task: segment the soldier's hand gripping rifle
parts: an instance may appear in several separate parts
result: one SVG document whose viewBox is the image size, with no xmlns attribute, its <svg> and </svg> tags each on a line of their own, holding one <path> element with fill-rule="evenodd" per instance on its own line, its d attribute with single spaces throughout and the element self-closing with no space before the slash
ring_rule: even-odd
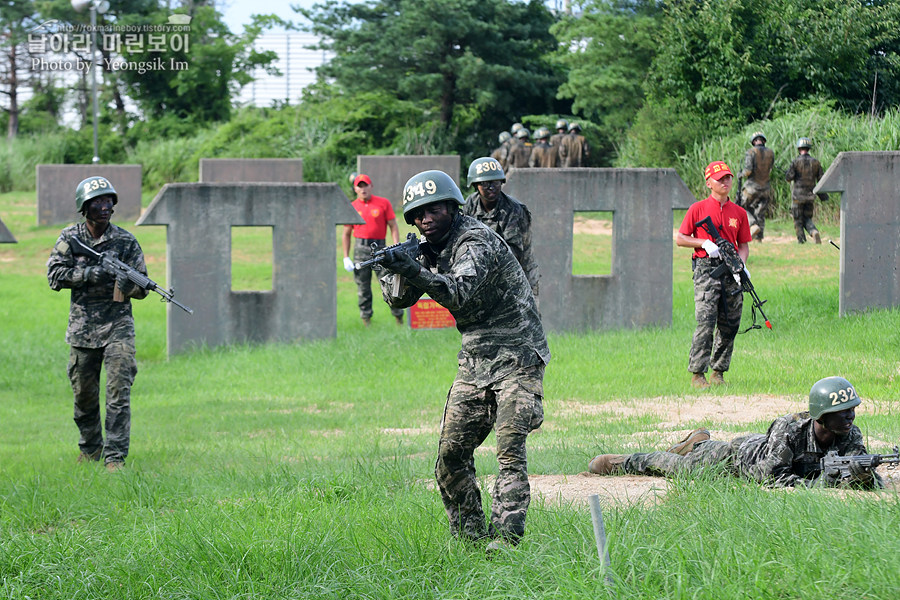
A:
<svg viewBox="0 0 900 600">
<path fill-rule="evenodd" d="M 888 465 L 888 469 L 895 469 L 900 462 L 900 448 L 894 445 L 893 454 L 870 454 L 847 456 L 839 456 L 836 451 L 830 451 L 822 458 L 820 463 L 822 471 L 827 477 L 841 481 L 850 481 L 856 478 L 861 474 L 870 472 L 879 465 L 884 464 Z"/>
<path fill-rule="evenodd" d="M 420 243 L 415 233 L 409 232 L 406 241 L 389 246 L 381 248 L 375 243 L 372 244 L 373 253 L 372 258 L 361 263 L 356 263 L 353 267 L 357 270 L 362 268 L 371 266 L 374 270 L 381 270 L 380 264 L 391 257 L 393 253 L 404 253 L 415 259 L 421 254 L 420 247 Z"/>
<path fill-rule="evenodd" d="M 174 290 L 166 290 L 143 274 L 124 263 L 107 252 L 100 253 L 85 244 L 77 237 L 73 237 L 71 245 L 74 253 L 91 257 L 99 261 L 104 270 L 117 278 L 121 275 L 142 289 L 158 293 L 164 300 L 177 306 L 189 314 L 193 314 L 193 310 L 174 299 Z"/>
<path fill-rule="evenodd" d="M 760 299 L 753 285 L 743 262 L 734 246 L 722 237 L 712 221 L 712 217 L 708 216 L 696 223 L 694 227 L 702 227 L 713 239 L 719 248 L 722 261 L 722 263 L 709 274 L 715 278 L 720 278 L 727 273 L 731 274 L 740 287 L 740 291 L 749 293 L 752 299 L 752 312 L 753 324 L 746 330 L 762 328 L 756 322 L 756 309 L 760 312 L 767 328 L 773 329 L 761 306 L 768 301 Z"/>
</svg>

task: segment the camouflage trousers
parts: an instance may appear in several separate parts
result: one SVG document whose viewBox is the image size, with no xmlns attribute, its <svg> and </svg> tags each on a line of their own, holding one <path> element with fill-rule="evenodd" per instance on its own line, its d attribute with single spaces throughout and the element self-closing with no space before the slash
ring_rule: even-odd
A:
<svg viewBox="0 0 900 600">
<path fill-rule="evenodd" d="M 693 281 L 694 285 L 695 315 L 697 323 L 692 342 L 689 360 L 689 371 L 693 373 L 705 373 L 710 367 L 714 370 L 724 372 L 729 369 L 735 338 L 740 327 L 743 303 L 741 289 L 729 273 L 717 280 L 709 274 L 719 263 L 706 258 L 699 258 L 694 261 Z"/>
<path fill-rule="evenodd" d="M 473 540 L 488 536 L 501 536 L 515 542 L 525 533 L 526 512 L 530 502 L 530 488 L 527 471 L 526 436 L 543 423 L 542 397 L 544 365 L 520 369 L 487 387 L 479 387 L 462 381 L 458 375 L 449 393 L 442 421 L 435 475 L 448 518 L 451 533 L 456 537 Z M 486 439 L 492 428 L 496 429 L 498 472 L 493 488 L 490 529 L 486 525 L 480 492 L 476 482 L 474 452 Z"/>
<path fill-rule="evenodd" d="M 684 456 L 674 453 L 661 451 L 648 453 L 639 453 L 627 455 L 622 467 L 626 473 L 633 474 L 656 476 L 665 476 L 681 474 L 706 468 L 718 468 L 729 474 L 736 475 L 740 473 L 739 462 L 737 458 L 741 444 L 746 440 L 748 436 L 741 436 L 729 442 L 713 440 L 698 442 L 690 452 Z"/>
<path fill-rule="evenodd" d="M 759 240 L 763 240 L 766 217 L 773 199 L 772 196 L 771 188 L 767 187 L 756 190 L 748 190 L 746 187 L 742 192 L 742 205 L 746 210 L 748 217 L 748 223 L 751 228 L 755 225 L 759 227 L 759 231 L 754 237 Z"/>
<path fill-rule="evenodd" d="M 84 348 L 72 346 L 67 370 L 74 396 L 74 420 L 80 432 L 79 447 L 84 454 L 92 454 L 101 449 L 106 462 L 124 462 L 129 450 L 131 413 L 130 400 L 130 390 L 137 372 L 134 342 L 130 340 L 111 343 L 103 348 Z M 105 418 L 106 442 L 104 443 L 99 402 L 100 391 L 99 386 L 102 365 L 106 370 L 106 413 Z"/>
<path fill-rule="evenodd" d="M 373 312 L 373 297 L 371 283 L 373 271 L 371 267 L 365 267 L 354 271 L 354 280 L 357 286 L 358 304 L 360 312 L 360 317 L 364 319 L 371 319 Z M 364 262 L 372 258 L 373 249 L 367 245 L 354 241 L 353 259 L 355 263 L 359 263 Z M 403 313 L 402 309 L 391 308 L 391 314 L 395 317 L 402 317 Z M 384 242 L 382 242 L 379 247 L 384 247 Z"/>
<path fill-rule="evenodd" d="M 807 202 L 801 202 L 793 201 L 791 208 L 791 212 L 798 241 L 803 244 L 806 240 L 805 231 L 812 235 L 818 231 L 812 219 L 814 212 L 814 199 Z"/>
</svg>

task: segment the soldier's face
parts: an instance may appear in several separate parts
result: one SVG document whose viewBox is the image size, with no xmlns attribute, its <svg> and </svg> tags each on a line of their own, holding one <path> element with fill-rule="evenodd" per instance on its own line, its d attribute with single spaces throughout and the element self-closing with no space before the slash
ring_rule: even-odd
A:
<svg viewBox="0 0 900 600">
<path fill-rule="evenodd" d="M 477 182 L 476 187 L 480 195 L 487 203 L 492 204 L 498 200 L 502 186 L 502 182 L 498 180 L 493 181 Z"/>
<path fill-rule="evenodd" d="M 434 243 L 441 241 L 447 234 L 452 223 L 453 216 L 453 212 L 448 203 L 449 202 L 435 202 L 418 208 L 412 213 L 413 222 L 419 231 L 429 243 Z"/>
<path fill-rule="evenodd" d="M 821 425 L 828 431 L 838 436 L 845 436 L 849 433 L 855 419 L 855 407 L 842 411 L 831 413 L 827 413 L 820 418 Z"/>
<path fill-rule="evenodd" d="M 112 196 L 107 195 L 103 195 L 90 200 L 87 206 L 85 215 L 87 220 L 100 224 L 108 223 L 113 212 L 113 201 Z"/>
</svg>

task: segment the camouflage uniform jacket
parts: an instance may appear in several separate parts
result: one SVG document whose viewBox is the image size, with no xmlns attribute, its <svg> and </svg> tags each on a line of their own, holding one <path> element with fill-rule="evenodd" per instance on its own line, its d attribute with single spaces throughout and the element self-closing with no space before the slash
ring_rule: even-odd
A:
<svg viewBox="0 0 900 600">
<path fill-rule="evenodd" d="M 590 151 L 589 146 L 584 136 L 572 132 L 562 138 L 559 150 L 560 167 L 584 167 L 590 155 Z"/>
<path fill-rule="evenodd" d="M 551 147 L 547 142 L 538 142 L 532 149 L 531 155 L 529 159 L 529 167 L 536 168 L 554 168 L 558 166 L 559 161 L 557 148 Z"/>
<path fill-rule="evenodd" d="M 743 185 L 743 189 L 754 193 L 759 191 L 768 189 L 770 186 L 770 175 L 774 162 L 774 152 L 769 148 L 765 146 L 753 146 L 746 153 L 744 158 L 743 169 L 741 175 L 745 180 Z"/>
<path fill-rule="evenodd" d="M 792 183 L 792 200 L 796 203 L 804 203 L 813 202 L 815 199 L 813 192 L 815 185 L 824 174 L 824 172 L 820 162 L 809 154 L 799 154 L 792 162 L 786 174 L 786 180 Z"/>
<path fill-rule="evenodd" d="M 537 263 L 533 256 L 531 245 L 532 238 L 531 231 L 531 214 L 527 207 L 516 199 L 501 192 L 498 201 L 492 210 L 486 212 L 480 201 L 479 193 L 475 192 L 468 197 L 462 211 L 464 215 L 472 216 L 498 234 L 508 245 L 525 273 L 533 293 L 537 294 L 540 275 Z"/>
<path fill-rule="evenodd" d="M 100 239 L 94 240 L 85 224 L 81 223 L 66 228 L 61 232 L 48 261 L 48 279 L 51 289 L 58 291 L 64 288 L 71 288 L 70 312 L 65 342 L 73 346 L 87 348 L 102 348 L 113 342 L 134 339 L 134 325 L 130 299 L 116 303 L 113 298 L 115 280 L 111 275 L 99 284 L 90 284 L 84 280 L 85 267 L 98 266 L 92 258 L 73 254 L 69 241 L 75 236 L 98 252 L 111 252 L 120 260 L 143 274 L 147 273 L 143 254 L 140 245 L 131 233 L 111 223 Z M 140 290 L 131 297 L 143 298 L 149 293 L 145 290 Z"/>
<path fill-rule="evenodd" d="M 452 225 L 443 249 L 435 252 L 427 242 L 422 245 L 423 253 L 418 262 L 423 268 L 411 279 L 402 278 L 398 295 L 391 294 L 396 274 L 388 273 L 381 278 L 384 299 L 391 307 L 404 308 L 411 306 L 425 293 L 452 313 L 462 337 L 457 379 L 483 388 L 503 379 L 521 368 L 548 364 L 550 353 L 535 301 L 524 273 L 507 245 L 497 234 L 472 217 L 458 215 Z"/>
<path fill-rule="evenodd" d="M 827 449 L 820 446 L 814 434 L 814 419 L 806 411 L 778 417 L 770 426 L 765 435 L 758 434 L 749 436 L 738 447 L 735 462 L 740 472 L 756 481 L 778 487 L 791 487 L 800 484 L 810 486 L 815 484 L 821 475 L 820 462 L 827 452 L 834 450 L 841 456 L 867 454 L 860 429 L 854 425 L 846 436 L 837 437 Z"/>
</svg>

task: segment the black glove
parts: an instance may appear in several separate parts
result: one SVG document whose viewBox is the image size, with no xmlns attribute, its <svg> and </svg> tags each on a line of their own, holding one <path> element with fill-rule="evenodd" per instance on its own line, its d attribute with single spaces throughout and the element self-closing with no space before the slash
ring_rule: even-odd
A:
<svg viewBox="0 0 900 600">
<path fill-rule="evenodd" d="M 386 254 L 386 258 L 380 265 L 392 273 L 400 275 L 409 279 L 415 277 L 421 269 L 421 265 L 408 254 L 404 252 L 391 251 Z"/>
<path fill-rule="evenodd" d="M 131 281 L 128 277 L 123 274 L 119 274 L 116 280 L 116 285 L 125 297 L 132 297 L 140 290 L 139 286 Z"/>
<path fill-rule="evenodd" d="M 84 269 L 83 276 L 83 282 L 94 285 L 99 284 L 107 279 L 105 269 L 98 266 L 89 266 Z"/>
</svg>

